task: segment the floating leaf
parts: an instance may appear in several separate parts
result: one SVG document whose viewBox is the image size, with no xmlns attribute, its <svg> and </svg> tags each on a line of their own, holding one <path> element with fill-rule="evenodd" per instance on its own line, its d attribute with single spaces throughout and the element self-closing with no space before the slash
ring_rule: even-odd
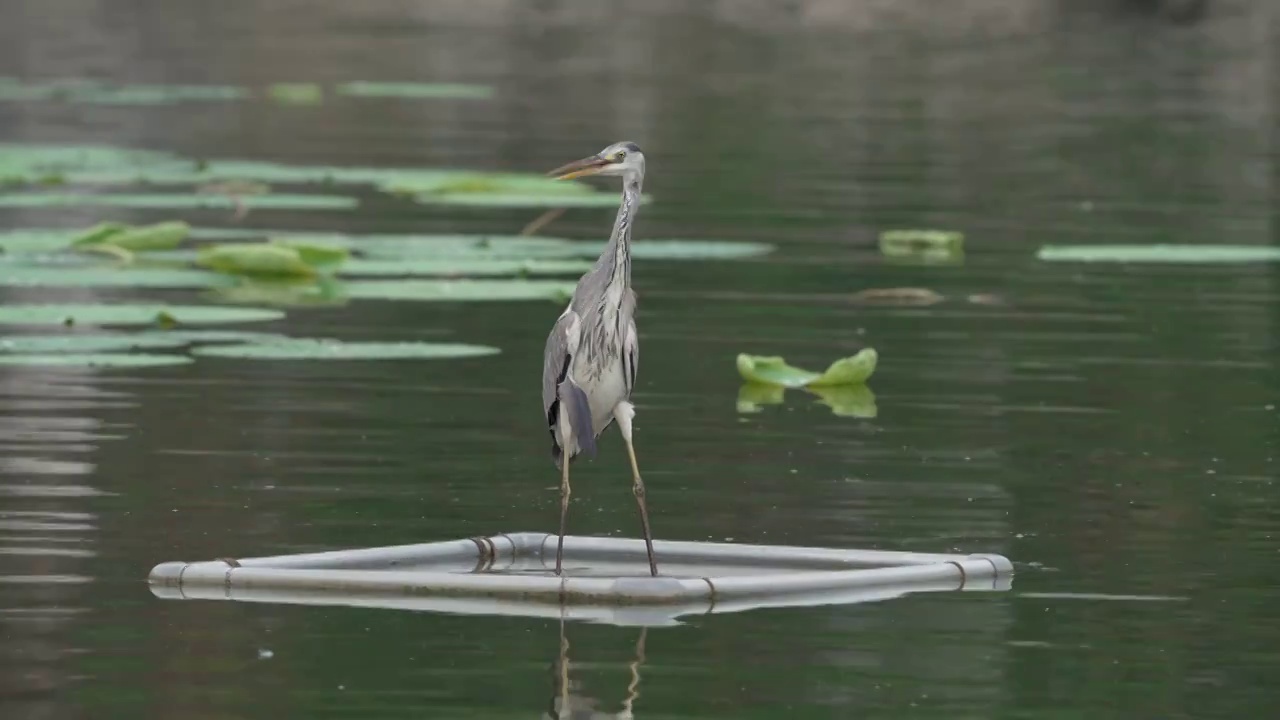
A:
<svg viewBox="0 0 1280 720">
<path fill-rule="evenodd" d="M 117 353 L 96 353 L 36 354 L 24 354 L 0 355 L 0 365 L 17 365 L 34 366 L 42 368 L 71 367 L 109 368 L 115 367 L 134 368 L 189 364 L 194 360 L 186 355 L 166 354 Z"/>
<path fill-rule="evenodd" d="M 356 81 L 337 85 L 336 92 L 341 95 L 366 98 L 437 99 L 487 99 L 493 97 L 494 91 L 492 87 L 482 85 L 455 83 L 372 82 L 366 81 Z"/>
<path fill-rule="evenodd" d="M 856 355 L 835 361 L 822 373 L 815 373 L 790 366 L 779 356 L 757 356 L 738 354 L 736 362 L 738 370 L 744 380 L 790 387 L 848 385 L 863 383 L 874 373 L 878 357 L 875 349 L 865 348 Z"/>
<path fill-rule="evenodd" d="M 634 240 L 631 251 L 632 257 L 638 259 L 664 259 L 679 260 L 702 259 L 732 259 L 761 256 L 772 253 L 776 248 L 772 244 L 743 241 L 707 241 L 675 239 Z M 591 254 L 598 255 L 605 243 L 582 244 L 591 250 Z"/>
<path fill-rule="evenodd" d="M 854 293 L 851 299 L 855 302 L 919 306 L 933 305 L 943 300 L 944 296 L 932 290 L 925 288 L 899 287 L 901 288 L 870 288 Z"/>
<path fill-rule="evenodd" d="M 183 338 L 170 335 L 130 333 L 108 334 L 67 333 L 50 335 L 16 335 L 0 336 L 0 353 L 92 353 L 142 349 L 181 347 L 188 343 Z"/>
<path fill-rule="evenodd" d="M 498 348 L 480 345 L 418 342 L 343 342 L 325 339 L 300 339 L 288 338 L 277 341 L 232 345 L 205 346 L 192 350 L 195 355 L 237 358 L 299 360 L 416 359 L 463 358 L 490 355 L 500 352 Z"/>
<path fill-rule="evenodd" d="M 556 300 L 572 293 L 576 283 L 555 281 L 527 280 L 385 280 L 381 281 L 353 281 L 346 283 L 344 287 L 348 296 L 355 299 L 405 300 L 412 301 L 458 301 L 463 302 L 494 301 Z"/>
<path fill-rule="evenodd" d="M 98 244 L 87 245 L 74 249 L 81 254 L 88 254 L 108 256 L 117 260 L 125 264 L 129 264 L 135 261 L 135 254 L 125 249 L 109 243 L 96 243 Z"/>
<path fill-rule="evenodd" d="M 345 246 L 318 242 L 308 242 L 300 240 L 285 238 L 272 238 L 271 243 L 275 245 L 285 247 L 295 251 L 303 262 L 312 266 L 324 266 L 341 264 L 348 258 L 350 253 Z"/>
<path fill-rule="evenodd" d="M 73 231 L 42 229 L 13 229 L 5 231 L 0 231 L 0 251 L 7 255 L 20 254 L 34 254 L 47 253 L 61 250 L 69 246 L 72 240 L 78 235 Z"/>
<path fill-rule="evenodd" d="M 1280 247 L 1256 245 L 1184 245 L 1155 244 L 1151 245 L 1089 245 L 1045 246 L 1038 251 L 1037 258 L 1043 261 L 1078 262 L 1150 263 L 1193 263 L 1198 264 L 1221 263 L 1255 263 L 1280 261 Z"/>
<path fill-rule="evenodd" d="M 420 204 L 465 206 L 489 208 L 494 207 L 517 208 L 616 208 L 620 202 L 619 196 L 612 193 L 575 193 L 569 194 L 498 192 L 484 193 L 462 192 L 449 192 L 445 193 L 427 193 L 414 196 L 414 201 Z M 641 204 L 647 204 L 653 200 L 647 196 L 641 196 Z"/>
<path fill-rule="evenodd" d="M 269 321 L 284 318 L 284 313 L 277 310 L 254 308 L 215 306 L 193 306 L 146 304 L 105 304 L 0 304 L 0 324 L 23 325 L 60 325 L 75 324 L 98 325 L 152 325 L 161 313 L 167 314 L 183 325 Z"/>
<path fill-rule="evenodd" d="M 958 252 L 963 250 L 963 234 L 955 231 L 927 230 L 888 230 L 880 234 L 880 249 L 887 255 L 912 254 L 927 250 L 944 250 L 950 252 Z"/>
<path fill-rule="evenodd" d="M 156 338 L 160 341 L 172 342 L 182 345 L 197 343 L 223 343 L 227 342 L 242 343 L 251 343 L 280 340 L 287 337 L 282 334 L 259 331 L 225 330 L 219 329 L 160 329 L 145 331 L 129 337 Z"/>
<path fill-rule="evenodd" d="M 0 207 L 23 207 L 27 208 L 93 206 L 138 208 L 182 209 L 235 208 L 242 204 L 252 208 L 294 210 L 354 209 L 359 203 L 353 198 L 336 196 L 275 194 L 237 198 L 216 195 L 171 193 L 163 194 L 133 194 L 113 193 L 91 194 L 56 193 L 24 193 L 20 194 L 0 195 Z"/>
<path fill-rule="evenodd" d="M 341 274 L 347 276 L 441 276 L 447 277 L 525 275 L 578 275 L 592 268 L 592 263 L 579 260 L 543 260 L 537 259 L 523 260 L 500 258 L 441 258 L 437 259 L 411 258 L 399 260 L 352 260 L 342 267 Z"/>
<path fill-rule="evenodd" d="M 299 251 L 293 248 L 277 244 L 260 243 L 256 244 L 230 244 L 209 246 L 201 249 L 196 263 L 222 273 L 251 276 L 288 277 L 308 278 L 316 276 L 316 270 L 303 260 Z"/>
<path fill-rule="evenodd" d="M 270 86 L 269 91 L 270 97 L 279 103 L 291 105 L 316 105 L 321 103 L 323 99 L 323 89 L 315 83 L 277 83 Z"/>
<path fill-rule="evenodd" d="M 241 283 L 233 286 L 215 288 L 208 293 L 209 298 L 217 302 L 284 307 L 319 306 L 344 306 L 349 300 L 343 284 L 322 277 L 314 281 L 301 282 L 295 281 L 264 282 L 258 281 Z"/>
<path fill-rule="evenodd" d="M 99 239 L 95 243 L 92 236 L 80 238 L 75 244 L 81 246 L 106 243 L 132 252 L 171 249 L 179 245 L 189 235 L 190 227 L 185 221 L 171 221 L 137 227 L 126 227 L 117 232 L 102 236 L 102 230 L 98 232 Z"/>
<path fill-rule="evenodd" d="M 215 273 L 194 269 L 170 268 L 151 268 L 112 265 L 92 267 L 75 267 L 7 265 L 0 264 L 0 286 L 21 287 L 115 287 L 190 288 L 213 287 L 226 284 L 228 280 Z M 112 246 L 93 246 L 98 249 L 108 248 Z"/>
<path fill-rule="evenodd" d="M 99 244 L 105 242 L 108 237 L 124 232 L 128 227 L 120 223 L 106 222 L 97 225 L 77 235 L 71 240 L 70 245 L 75 246 L 83 246 Z"/>
</svg>

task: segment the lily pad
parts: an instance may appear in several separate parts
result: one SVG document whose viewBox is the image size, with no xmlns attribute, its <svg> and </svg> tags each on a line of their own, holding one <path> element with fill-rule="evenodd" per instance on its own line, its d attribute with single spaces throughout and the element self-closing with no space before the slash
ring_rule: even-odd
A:
<svg viewBox="0 0 1280 720">
<path fill-rule="evenodd" d="M 0 264 L 0 286 L 23 287 L 108 287 L 193 288 L 214 287 L 227 283 L 227 279 L 215 273 L 194 269 L 172 268 L 149 268 L 129 266 L 71 267 Z"/>
<path fill-rule="evenodd" d="M 247 244 L 230 244 L 209 246 L 201 249 L 197 258 L 197 264 L 222 273 L 251 276 L 310 278 L 316 276 L 316 270 L 303 260 L 298 250 L 278 244 L 262 243 Z"/>
<path fill-rule="evenodd" d="M 367 81 L 356 81 L 340 84 L 335 89 L 338 94 L 352 97 L 371 98 L 436 99 L 487 99 L 494 97 L 494 88 L 483 85 L 456 83 L 373 82 Z"/>
<path fill-rule="evenodd" d="M 441 258 L 437 259 L 417 258 L 398 260 L 351 260 L 342 267 L 341 274 L 347 276 L 448 276 L 458 277 L 529 275 L 579 275 L 592 268 L 592 263 L 579 260 L 536 259 L 524 260 L 497 258 Z"/>
<path fill-rule="evenodd" d="M 907 230 L 890 230 L 882 232 L 880 236 L 880 248 L 886 255 L 897 255 L 910 254 L 928 250 L 942 250 L 950 252 L 958 252 L 963 250 L 963 234 L 956 231 L 928 230 Z"/>
<path fill-rule="evenodd" d="M 169 316 L 182 325 L 272 321 L 284 318 L 284 313 L 277 310 L 257 308 L 214 306 L 193 306 L 150 304 L 8 304 L 0 305 L 0 324 L 25 325 L 155 325 L 161 317 Z"/>
<path fill-rule="evenodd" d="M 189 235 L 190 227 L 185 221 L 171 221 L 137 227 L 129 227 L 114 223 L 104 223 L 91 229 L 73 241 L 71 245 L 79 247 L 106 244 L 132 252 L 171 249 L 179 245 Z"/>
<path fill-rule="evenodd" d="M 1187 263 L 1198 264 L 1221 263 L 1255 263 L 1280 261 L 1280 247 L 1256 245 L 1182 245 L 1155 244 L 1151 245 L 1090 245 L 1044 246 L 1037 252 L 1037 258 L 1042 261 L 1075 262 L 1153 263 Z"/>
<path fill-rule="evenodd" d="M 615 208 L 621 203 L 619 195 L 612 193 L 567 193 L 563 194 L 516 192 L 489 192 L 485 193 L 465 192 L 421 193 L 414 196 L 415 203 L 431 205 L 446 205 L 491 208 Z M 653 199 L 642 195 L 641 204 L 648 204 Z"/>
<path fill-rule="evenodd" d="M 651 239 L 632 242 L 631 255 L 637 259 L 689 260 L 698 259 L 735 259 L 767 255 L 775 251 L 776 247 L 770 244 L 757 242 L 720 240 L 706 241 L 679 239 Z M 606 243 L 589 244 L 593 255 L 598 255 Z"/>
<path fill-rule="evenodd" d="M 64 353 L 95 353 L 139 349 L 182 347 L 188 343 L 185 339 L 171 335 L 134 333 L 99 334 L 77 333 L 47 335 L 16 335 L 0 336 L 0 353 L 34 353 L 41 354 Z"/>
<path fill-rule="evenodd" d="M 865 348 L 856 355 L 835 361 L 821 374 L 789 366 L 781 356 L 754 356 L 746 354 L 738 354 L 736 362 L 739 373 L 744 380 L 787 387 L 808 387 L 864 384 L 874 372 L 879 357 L 873 348 Z"/>
<path fill-rule="evenodd" d="M 120 353 L 90 353 L 38 354 L 24 354 L 0 355 L 0 365 L 15 365 L 34 366 L 44 368 L 73 367 L 110 368 L 116 367 L 133 368 L 191 364 L 194 360 L 187 355 L 167 354 Z"/>
<path fill-rule="evenodd" d="M 280 360 L 329 360 L 466 358 L 496 354 L 501 350 L 490 346 L 450 343 L 408 342 L 343 342 L 325 339 L 300 339 L 289 338 L 276 341 L 244 344 L 207 346 L 196 348 L 192 351 L 196 355 L 217 357 Z"/>
<path fill-rule="evenodd" d="M 274 307 L 341 306 L 350 301 L 341 282 L 327 281 L 323 277 L 315 281 L 300 282 L 278 281 L 251 281 L 230 286 L 214 288 L 207 293 L 208 298 L 216 302 L 255 305 Z"/>
<path fill-rule="evenodd" d="M 282 104 L 293 105 L 317 105 L 323 101 L 323 88 L 316 83 L 277 83 L 269 86 L 268 93 L 272 99 Z"/>
<path fill-rule="evenodd" d="M 349 256 L 349 250 L 345 245 L 319 242 L 309 242 L 301 240 L 286 238 L 273 238 L 270 243 L 295 251 L 303 262 L 312 266 L 325 266 L 342 264 Z"/>
<path fill-rule="evenodd" d="M 346 294 L 353 299 L 373 299 L 407 301 L 456 301 L 460 302 L 554 300 L 566 299 L 572 295 L 576 282 L 568 282 L 545 280 L 425 280 L 386 280 L 352 281 L 344 285 Z"/>
<path fill-rule="evenodd" d="M 255 331 L 212 329 L 182 329 L 162 330 L 150 330 L 131 335 L 129 337 L 155 338 L 159 341 L 168 341 L 182 345 L 202 343 L 250 343 L 275 341 L 288 338 L 281 334 L 262 331 Z"/>
<path fill-rule="evenodd" d="M 102 193 L 94 194 L 59 193 L 20 193 L 0 195 L 0 207 L 21 207 L 25 208 L 90 206 L 140 208 L 182 209 L 237 208 L 242 205 L 248 208 L 294 210 L 350 209 L 357 207 L 357 199 L 342 196 L 271 194 L 235 198 L 216 194 L 187 194 L 173 193 L 151 194 Z"/>
</svg>

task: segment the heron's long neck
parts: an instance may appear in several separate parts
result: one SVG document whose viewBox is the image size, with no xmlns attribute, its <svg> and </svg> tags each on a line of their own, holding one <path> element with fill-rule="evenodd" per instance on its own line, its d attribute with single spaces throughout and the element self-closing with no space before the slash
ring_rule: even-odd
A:
<svg viewBox="0 0 1280 720">
<path fill-rule="evenodd" d="M 602 257 L 605 267 L 609 269 L 612 283 L 620 283 L 623 288 L 629 287 L 631 262 L 630 250 L 631 228 L 635 218 L 639 211 L 643 176 L 637 172 L 624 176 L 622 199 L 615 221 L 609 243 Z"/>
</svg>

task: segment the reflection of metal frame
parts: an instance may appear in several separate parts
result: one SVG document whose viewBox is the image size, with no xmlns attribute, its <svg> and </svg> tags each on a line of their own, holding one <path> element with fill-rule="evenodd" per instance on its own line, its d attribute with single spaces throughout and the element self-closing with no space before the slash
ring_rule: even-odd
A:
<svg viewBox="0 0 1280 720">
<path fill-rule="evenodd" d="M 564 578 L 549 573 L 555 554 L 555 534 L 519 533 L 436 543 L 192 563 L 172 562 L 156 565 L 149 578 L 156 597 L 394 608 L 457 613 L 559 617 L 629 625 L 665 625 L 684 615 L 743 611 L 755 608 L 857 603 L 887 599 L 914 592 L 966 590 L 1008 590 L 1013 566 L 1004 556 L 920 553 L 693 542 L 654 541 L 664 575 L 649 577 L 643 540 L 566 536 Z"/>
</svg>

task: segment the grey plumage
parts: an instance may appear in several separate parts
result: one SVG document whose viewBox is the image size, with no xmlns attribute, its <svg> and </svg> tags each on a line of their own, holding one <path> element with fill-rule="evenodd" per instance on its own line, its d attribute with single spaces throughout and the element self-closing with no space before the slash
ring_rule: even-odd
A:
<svg viewBox="0 0 1280 720">
<path fill-rule="evenodd" d="M 578 455 L 596 456 L 596 440 L 616 419 L 632 462 L 633 490 L 639 505 L 652 574 L 656 575 L 644 498 L 646 492 L 639 474 L 631 438 L 631 419 L 635 411 L 629 401 L 638 376 L 639 346 L 635 321 L 636 295 L 630 286 L 632 225 L 639 210 L 645 166 L 644 155 L 634 143 L 624 142 L 611 145 L 601 152 L 554 170 L 551 174 L 564 179 L 586 175 L 620 175 L 623 179 L 622 199 L 608 243 L 592 268 L 581 277 L 567 306 L 553 326 L 545 344 L 542 383 L 543 410 L 552 443 L 552 459 L 562 474 L 561 499 L 561 528 L 556 567 L 560 574 L 565 518 L 570 491 L 568 479 L 569 466 Z"/>
</svg>

